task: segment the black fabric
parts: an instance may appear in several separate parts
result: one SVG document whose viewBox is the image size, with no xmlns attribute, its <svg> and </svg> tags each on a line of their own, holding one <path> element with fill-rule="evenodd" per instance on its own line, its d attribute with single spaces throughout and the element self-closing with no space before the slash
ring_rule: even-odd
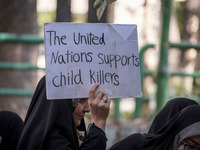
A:
<svg viewBox="0 0 200 150">
<path fill-rule="evenodd" d="M 105 133 L 106 132 L 104 132 L 94 124 L 92 124 L 85 139 L 84 140 L 83 144 L 82 144 L 80 149 L 83 150 L 104 150 L 106 149 L 106 145 L 107 139 Z"/>
<path fill-rule="evenodd" d="M 18 150 L 80 150 L 77 137 L 76 130 L 73 118 L 72 100 L 47 100 L 46 96 L 45 77 L 43 77 L 38 84 L 36 89 L 26 117 L 25 122 L 18 146 Z M 85 124 L 83 119 L 81 125 L 77 128 L 80 130 L 85 131 Z M 90 141 L 88 138 L 88 142 L 84 142 L 89 148 L 91 143 L 93 140 L 94 136 L 92 136 Z M 98 132 L 94 135 L 98 137 Z M 101 141 L 105 139 L 100 139 L 96 139 Z M 102 134 L 104 132 L 101 130 Z M 99 145 L 94 145 L 97 147 Z M 95 149 L 95 147 L 92 148 Z"/>
<path fill-rule="evenodd" d="M 136 134 L 133 134 L 122 140 L 113 145 L 109 150 L 142 150 L 142 148 L 144 144 L 145 139 L 146 137 L 141 134 L 138 133 L 134 133 Z"/>
<path fill-rule="evenodd" d="M 18 114 L 14 113 L 15 112 L 5 111 L 0 111 L 0 135 L 2 138 L 2 140 L 0 146 L 0 150 L 15 150 L 21 130 L 23 125 L 23 121 Z"/>
<path fill-rule="evenodd" d="M 155 117 L 152 123 L 148 132 L 149 133 L 154 133 L 161 128 L 176 114 L 181 110 L 189 106 L 193 105 L 197 105 L 199 104 L 195 101 L 188 98 L 179 97 L 181 98 L 176 98 L 169 100 L 163 108 Z"/>
<path fill-rule="evenodd" d="M 112 147 L 108 150 L 135 150 L 139 149 L 134 146 L 136 146 L 143 150 L 168 150 L 170 145 L 173 144 L 173 141 L 176 135 L 182 131 L 182 130 L 191 125 L 195 123 L 200 123 L 200 107 L 199 105 L 195 105 L 193 106 L 189 106 L 178 113 L 171 119 L 159 130 L 156 133 L 152 134 L 134 134 L 128 137 L 117 143 Z M 128 141 L 130 142 L 125 142 Z"/>
</svg>

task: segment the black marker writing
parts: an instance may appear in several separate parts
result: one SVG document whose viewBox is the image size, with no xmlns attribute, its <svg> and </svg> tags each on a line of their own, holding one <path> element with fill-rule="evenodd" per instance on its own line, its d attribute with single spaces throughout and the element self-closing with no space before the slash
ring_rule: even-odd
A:
<svg viewBox="0 0 200 150">
<path fill-rule="evenodd" d="M 119 64 L 123 66 L 129 65 L 133 65 L 134 66 L 139 67 L 139 58 L 133 54 L 130 56 L 123 55 L 123 56 L 115 54 L 104 55 L 103 53 L 99 53 L 98 56 L 99 60 L 100 58 L 99 64 L 109 64 L 111 68 L 117 68 Z"/>
<path fill-rule="evenodd" d="M 104 34 L 103 32 L 101 36 L 102 37 L 99 37 L 91 33 L 92 32 L 85 34 L 87 35 L 83 35 L 80 33 L 76 34 L 74 31 L 73 36 L 74 42 L 77 46 L 79 44 L 94 45 L 105 45 Z"/>
<path fill-rule="evenodd" d="M 50 39 L 49 44 L 50 42 L 50 46 L 54 45 L 58 45 L 56 44 L 61 45 L 62 44 L 63 45 L 67 45 L 66 41 L 65 43 L 66 37 L 67 36 L 63 35 L 61 37 L 56 34 L 56 31 L 47 31 L 45 32 L 49 33 Z"/>
<path fill-rule="evenodd" d="M 119 84 L 119 76 L 115 73 L 104 72 L 104 70 L 94 71 L 90 70 L 90 82 L 91 84 L 98 83 L 102 84 L 109 83 L 114 84 L 116 86 L 120 85 Z"/>
<path fill-rule="evenodd" d="M 57 76 L 53 77 L 52 82 L 55 87 L 60 87 L 70 85 L 74 85 L 74 84 L 78 85 L 79 84 L 83 84 L 82 79 L 81 72 L 80 68 L 78 72 L 79 73 L 74 73 L 74 71 L 72 70 L 66 74 L 63 74 L 61 71 L 60 74 Z"/>
<path fill-rule="evenodd" d="M 49 63 L 54 64 L 63 64 L 75 62 L 77 63 L 80 62 L 92 62 L 93 58 L 92 57 L 93 53 L 91 52 L 87 52 L 87 53 L 85 52 L 75 53 L 72 51 L 67 50 L 67 52 L 63 54 L 60 54 L 60 51 L 55 52 L 57 53 L 52 52 L 51 57 L 51 62 Z"/>
</svg>

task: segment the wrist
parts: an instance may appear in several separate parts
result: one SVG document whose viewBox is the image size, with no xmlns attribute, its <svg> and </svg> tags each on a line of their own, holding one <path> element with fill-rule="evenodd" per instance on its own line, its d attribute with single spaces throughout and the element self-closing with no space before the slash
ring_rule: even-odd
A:
<svg viewBox="0 0 200 150">
<path fill-rule="evenodd" d="M 106 136 L 105 131 L 104 131 L 100 128 L 98 126 L 97 127 L 95 123 L 91 123 L 88 125 L 87 132 L 87 136 L 90 136 L 95 135 L 95 136 L 99 135 L 97 136 L 102 138 L 100 139 L 104 139 L 106 143 L 107 139 Z"/>
<path fill-rule="evenodd" d="M 92 120 L 92 123 L 96 124 L 94 125 L 96 126 L 103 130 L 104 131 L 105 131 L 106 121 L 107 120 Z"/>
</svg>

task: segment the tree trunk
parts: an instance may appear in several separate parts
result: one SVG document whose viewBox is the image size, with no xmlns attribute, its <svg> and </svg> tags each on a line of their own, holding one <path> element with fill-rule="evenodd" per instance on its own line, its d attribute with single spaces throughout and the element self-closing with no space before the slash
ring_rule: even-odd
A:
<svg viewBox="0 0 200 150">
<path fill-rule="evenodd" d="M 183 29 L 181 33 L 181 39 L 184 41 L 188 41 L 194 43 L 196 43 L 198 39 L 197 40 L 198 34 L 198 26 L 199 11 L 200 1 L 198 0 L 195 0 L 191 1 L 185 1 L 183 4 L 183 15 L 182 19 L 183 25 Z M 180 61 L 179 65 L 183 72 L 190 72 L 194 71 L 195 67 L 192 66 L 195 66 L 195 54 L 193 50 L 192 49 L 188 49 L 186 50 L 182 50 L 181 52 Z M 193 78 L 189 77 L 188 78 L 184 78 L 182 82 L 185 90 L 189 92 L 194 89 L 194 82 Z"/>
<path fill-rule="evenodd" d="M 56 22 L 70 22 L 71 20 L 71 0 L 57 0 L 57 4 L 56 17 Z"/>
<path fill-rule="evenodd" d="M 185 1 L 184 3 L 183 22 L 183 30 L 181 35 L 181 39 L 185 41 L 196 42 L 197 37 L 198 35 L 197 31 L 194 26 L 196 23 L 196 19 L 194 18 L 198 18 L 199 12 L 199 8 L 200 4 L 199 0 L 194 0 L 192 1 Z M 187 59 L 189 57 L 185 56 L 187 55 L 187 53 L 186 51 L 182 51 L 181 57 L 181 61 L 180 63 L 182 67 L 186 67 L 191 60 Z"/>
<path fill-rule="evenodd" d="M 5 0 L 7 1 L 0 0 L 0 20 L 1 24 L 0 28 L 0 32 L 3 32 L 19 34 L 37 34 L 38 32 L 37 18 L 36 5 L 36 0 Z M 35 65 L 37 64 L 38 50 L 38 46 L 34 44 L 24 44 L 8 43 L 0 44 L 0 52 L 1 50 L 0 61 L 3 62 L 11 62 L 26 63 L 30 63 Z M 0 88 L 24 89 L 29 89 L 34 90 L 36 85 L 37 79 L 37 71 L 28 71 L 12 70 L 6 69 L 8 70 L 0 70 Z M 10 110 L 16 112 L 24 117 L 28 108 L 31 98 L 31 97 L 7 96 L 0 95 L 0 110 Z"/>
<path fill-rule="evenodd" d="M 199 98 L 200 98 L 199 87 L 200 89 L 200 77 L 196 77 L 198 78 L 194 78 L 193 87 L 193 94 Z M 199 73 L 200 69 L 200 52 L 198 49 L 195 61 L 195 71 L 198 71 Z M 198 21 L 198 27 L 197 38 L 196 38 L 198 42 L 200 39 L 200 30 L 199 25 L 200 25 Z M 200 22 L 200 11 L 198 8 L 197 17 Z M 199 2 L 195 4 L 198 6 L 195 6 L 199 8 L 200 6 L 200 2 L 198 1 Z"/>
</svg>

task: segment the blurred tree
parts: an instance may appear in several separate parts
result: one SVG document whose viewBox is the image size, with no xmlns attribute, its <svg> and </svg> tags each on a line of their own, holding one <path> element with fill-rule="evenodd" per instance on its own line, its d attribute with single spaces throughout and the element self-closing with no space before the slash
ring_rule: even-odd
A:
<svg viewBox="0 0 200 150">
<path fill-rule="evenodd" d="M 194 0 L 192 1 L 186 1 L 182 3 L 183 5 L 182 19 L 182 23 L 181 38 L 182 40 L 187 41 L 193 42 L 193 43 L 198 41 L 198 24 L 197 26 L 199 19 L 199 14 L 200 10 L 199 9 L 200 5 L 200 1 L 198 0 Z M 192 60 L 188 60 L 186 55 L 186 51 L 182 51 L 181 54 L 181 60 L 180 64 L 183 68 L 184 67 Z"/>
<path fill-rule="evenodd" d="M 70 22 L 71 20 L 71 0 L 57 0 L 57 4 L 56 15 L 56 22 Z"/>
<path fill-rule="evenodd" d="M 197 43 L 199 40 L 199 33 L 200 33 L 199 29 L 200 13 L 200 8 L 199 10 L 200 5 L 200 1 L 198 0 L 195 0 L 191 1 L 186 1 L 182 3 L 182 16 L 180 21 L 182 22 L 181 31 L 181 39 L 185 41 L 188 41 L 193 43 Z M 192 61 L 191 58 L 187 56 L 187 51 L 181 51 L 180 65 L 183 69 L 184 68 L 188 66 L 188 64 L 192 63 L 193 59 Z M 200 97 L 199 91 L 200 83 L 199 76 L 198 78 L 194 78 L 193 85 L 193 94 L 196 96 Z M 199 71 L 200 69 L 200 54 L 197 50 L 197 54 L 196 59 L 194 65 L 194 70 Z"/>
<path fill-rule="evenodd" d="M 198 78 L 194 78 L 193 87 L 194 94 L 199 98 L 200 98 L 200 94 L 199 90 L 200 86 L 200 77 L 196 77 Z M 199 24 L 200 20 L 200 8 L 199 10 L 200 5 L 200 1 L 199 0 L 197 4 L 199 5 L 195 5 L 199 8 L 196 9 L 197 13 L 198 25 L 197 23 L 198 29 L 198 31 L 196 33 L 198 43 L 200 40 L 200 22 Z M 199 73 L 200 69 L 200 51 L 197 51 L 197 55 L 195 61 L 195 71 L 198 71 Z"/>
<path fill-rule="evenodd" d="M 24 34 L 38 34 L 37 16 L 36 5 L 36 0 L 7 0 L 0 0 L 0 21 L 1 23 L 0 28 L 0 32 L 5 32 L 19 34 L 17 35 Z M 26 44 L 8 43 L 0 44 L 0 52 L 1 50 L 0 61 L 3 62 L 7 62 L 30 63 L 36 65 L 37 61 L 38 53 L 38 46 L 34 44 Z M 0 88 L 31 89 L 35 89 L 37 78 L 37 71 L 22 71 L 12 70 L 6 69 L 8 70 L 0 70 Z M 11 110 L 16 112 L 23 116 L 25 115 L 30 102 L 30 97 L 3 96 L 2 96 L 0 96 L 1 101 L 0 104 L 0 110 Z"/>
</svg>

